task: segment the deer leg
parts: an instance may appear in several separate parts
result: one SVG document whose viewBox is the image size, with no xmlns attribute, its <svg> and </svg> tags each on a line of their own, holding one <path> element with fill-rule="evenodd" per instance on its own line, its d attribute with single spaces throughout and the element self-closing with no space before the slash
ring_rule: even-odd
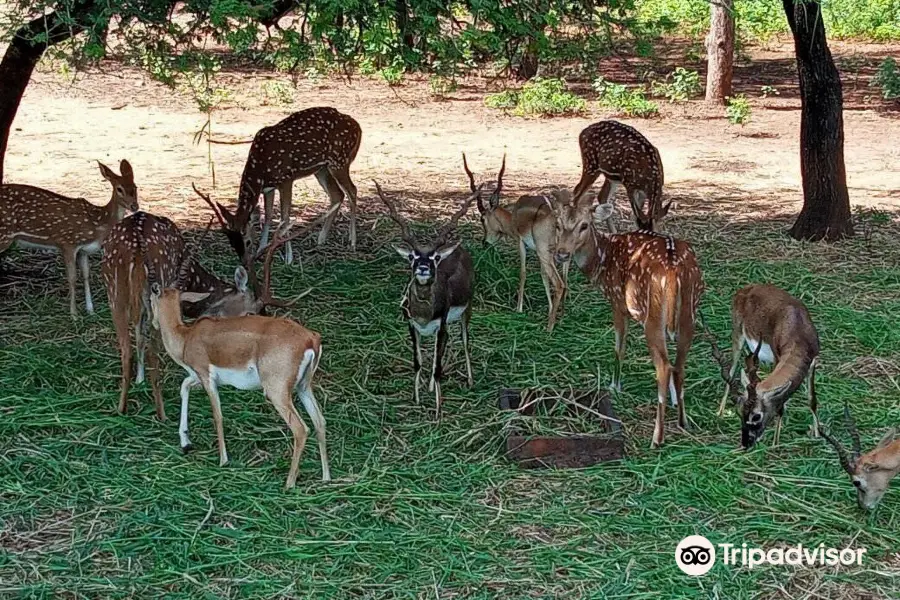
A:
<svg viewBox="0 0 900 600">
<path fill-rule="evenodd" d="M 614 309 L 613 314 L 613 319 L 615 339 L 615 351 L 616 359 L 610 388 L 617 392 L 622 392 L 622 366 L 626 358 L 627 334 L 629 325 L 628 316 L 622 311 Z"/>
<path fill-rule="evenodd" d="M 63 258 L 66 270 L 67 280 L 69 289 L 70 309 L 70 313 L 72 317 L 77 317 L 76 288 L 77 277 L 76 262 L 76 253 L 74 249 L 65 246 L 62 250 Z"/>
<path fill-rule="evenodd" d="M 461 321 L 462 336 L 462 340 L 465 358 L 467 375 L 467 382 L 469 387 L 473 386 L 474 382 L 472 372 L 471 361 L 469 347 L 469 325 L 472 310 L 470 302 L 466 309 Z"/>
<path fill-rule="evenodd" d="M 442 318 L 439 330 L 436 337 L 435 358 L 432 379 L 434 387 L 436 410 L 436 418 L 440 419 L 441 415 L 442 395 L 441 390 L 442 368 L 443 356 L 448 340 L 447 322 Z"/>
<path fill-rule="evenodd" d="M 162 421 L 166 421 L 166 417 L 159 375 L 160 372 L 158 343 L 159 339 L 158 335 L 151 332 L 145 338 L 148 347 L 146 354 L 149 377 L 156 412 L 158 420 Z"/>
<path fill-rule="evenodd" d="M 267 188 L 263 190 L 264 206 L 264 214 L 261 235 L 259 245 L 259 252 L 268 245 L 271 225 L 274 217 L 274 200 L 275 188 Z"/>
<path fill-rule="evenodd" d="M 120 354 L 120 359 L 122 371 L 120 386 L 120 396 L 117 409 L 120 414 L 125 414 L 127 407 L 127 401 L 131 380 L 132 349 L 129 326 L 128 303 L 122 299 L 122 302 L 117 302 L 113 311 L 113 317 Z"/>
<path fill-rule="evenodd" d="M 564 291 L 562 281 L 555 266 L 549 249 L 543 245 L 536 245 L 536 249 L 541 269 L 542 278 L 547 296 L 548 302 L 548 316 L 547 331 L 552 332 L 557 319 L 557 313 Z"/>
<path fill-rule="evenodd" d="M 316 172 L 316 178 L 329 197 L 331 202 L 330 207 L 343 202 L 345 194 L 341 187 L 327 169 L 323 168 Z M 318 236 L 317 245 L 322 246 L 327 239 L 328 234 L 339 211 L 339 208 L 329 215 L 325 220 Z"/>
<path fill-rule="evenodd" d="M 190 389 L 201 384 L 200 380 L 195 372 L 191 371 L 187 377 L 183 380 L 180 391 L 181 403 L 179 430 L 180 446 L 184 454 L 192 450 L 192 445 L 188 433 L 188 423 L 189 399 Z"/>
<path fill-rule="evenodd" d="M 89 314 L 94 314 L 94 308 L 90 286 L 90 279 L 89 256 L 87 252 L 81 251 L 78 255 L 78 261 L 82 274 L 84 289 L 86 308 L 86 312 Z"/>
<path fill-rule="evenodd" d="M 665 435 L 665 425 L 666 397 L 669 384 L 671 368 L 667 354 L 665 335 L 663 328 L 664 324 L 649 319 L 645 326 L 645 334 L 653 363 L 655 367 L 658 397 L 656 420 L 651 448 L 659 447 L 663 444 Z"/>
<path fill-rule="evenodd" d="M 526 268 L 527 252 L 526 245 L 523 239 L 519 238 L 519 248 L 520 266 L 519 281 L 516 311 L 520 313 L 523 312 L 524 295 L 526 279 Z"/>
<path fill-rule="evenodd" d="M 356 226 L 357 204 L 357 188 L 350 178 L 349 173 L 349 165 L 342 167 L 329 172 L 336 180 L 341 189 L 349 199 L 350 209 L 350 238 L 351 250 L 356 251 Z"/>
<path fill-rule="evenodd" d="M 812 437 L 817 438 L 819 437 L 819 422 L 817 414 L 817 400 L 815 388 L 815 373 L 817 365 L 817 358 L 812 360 L 807 377 L 807 387 L 810 409 L 813 416 L 812 433 Z"/>
<path fill-rule="evenodd" d="M 435 384 L 435 374 L 437 370 L 438 360 L 438 352 L 439 336 L 436 335 L 433 356 L 433 361 L 432 372 L 431 377 L 429 383 L 429 392 L 433 392 Z"/>
<path fill-rule="evenodd" d="M 325 419 L 320 407 L 315 398 L 312 388 L 312 371 L 301 383 L 300 388 L 299 395 L 302 402 L 313 423 L 316 434 L 319 449 L 322 471 L 322 481 L 331 481 L 329 462 L 326 447 L 326 426 Z"/>
<path fill-rule="evenodd" d="M 209 378 L 208 374 L 204 377 L 201 376 L 201 382 L 204 386 L 210 399 L 213 418 L 216 431 L 220 462 L 220 466 L 224 466 L 228 461 L 228 457 L 225 443 L 223 427 L 223 421 L 221 409 L 221 404 L 216 382 Z"/>
<path fill-rule="evenodd" d="M 287 231 L 290 226 L 291 220 L 291 211 L 293 187 L 293 180 L 282 184 L 279 188 L 279 195 L 281 215 L 281 227 L 283 231 Z M 293 255 L 291 242 L 289 241 L 284 244 L 284 259 L 286 264 L 293 264 Z"/>
<path fill-rule="evenodd" d="M 422 362 L 420 338 L 419 334 L 411 322 L 409 324 L 409 329 L 413 351 L 414 381 L 414 398 L 417 405 L 420 402 L 419 393 Z"/>
<path fill-rule="evenodd" d="M 279 386 L 279 390 L 267 390 L 266 394 L 279 414 L 291 430 L 293 437 L 293 445 L 290 469 L 286 483 L 286 489 L 290 489 L 295 486 L 302 454 L 308 434 L 308 429 L 297 411 L 292 399 L 291 389 L 286 386 Z"/>
<path fill-rule="evenodd" d="M 571 263 L 571 259 L 562 264 L 562 276 L 563 292 L 560 304 L 558 317 L 561 318 L 562 316 L 569 289 L 568 284 L 569 272 Z"/>
<path fill-rule="evenodd" d="M 583 170 L 581 178 L 573 192 L 573 201 L 577 203 L 579 198 L 590 189 L 601 173 L 600 171 L 591 172 L 586 162 L 583 166 Z"/>
<path fill-rule="evenodd" d="M 729 378 L 730 379 L 734 377 L 737 371 L 741 356 L 741 348 L 742 340 L 739 332 L 737 335 L 733 335 L 732 346 L 732 364 L 728 374 Z M 721 401 L 717 415 L 720 417 L 724 415 L 725 409 L 730 396 L 730 387 L 727 385 Z"/>
<path fill-rule="evenodd" d="M 693 316 L 686 305 L 683 304 L 679 324 L 676 347 L 676 357 L 673 371 L 674 389 L 673 393 L 677 395 L 678 415 L 678 426 L 685 430 L 690 430 L 690 425 L 686 415 L 686 410 L 684 399 L 685 366 L 687 358 L 694 336 L 694 326 Z"/>
<path fill-rule="evenodd" d="M 598 201 L 600 204 L 609 203 L 613 205 L 615 204 L 615 196 L 620 183 L 612 180 L 608 177 L 606 177 L 603 185 L 598 195 Z M 607 225 L 611 234 L 617 234 L 617 229 L 615 223 L 615 215 L 614 211 L 607 220 Z"/>
</svg>

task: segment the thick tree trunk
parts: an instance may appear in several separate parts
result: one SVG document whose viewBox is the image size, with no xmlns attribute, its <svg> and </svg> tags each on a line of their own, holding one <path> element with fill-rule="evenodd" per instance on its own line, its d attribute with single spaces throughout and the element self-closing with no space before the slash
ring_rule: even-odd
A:
<svg viewBox="0 0 900 600">
<path fill-rule="evenodd" d="M 709 33 L 706 40 L 708 65 L 707 83 L 705 100 L 709 104 L 723 105 L 726 98 L 732 95 L 733 60 L 734 56 L 735 26 L 733 8 L 733 0 L 711 0 L 710 5 L 711 20 Z"/>
<path fill-rule="evenodd" d="M 412 31 L 410 31 L 409 8 L 406 0 L 395 0 L 395 10 L 396 24 L 404 46 L 407 50 L 412 51 L 414 47 L 415 40 Z"/>
<path fill-rule="evenodd" d="M 70 38 L 84 29 L 79 23 L 80 19 L 76 18 L 74 23 L 65 22 L 57 13 L 53 12 L 45 16 L 35 19 L 16 32 L 0 64 L 0 132 L 0 184 L 4 179 L 4 163 L 9 137 L 18 108 L 34 69 L 47 48 Z M 91 6 L 92 2 L 77 2 L 73 8 L 72 15 L 77 16 Z"/>
<path fill-rule="evenodd" d="M 801 113 L 800 152 L 804 202 L 802 210 L 790 231 L 790 235 L 795 238 L 815 241 L 839 239 L 853 234 L 844 158 L 843 103 L 840 77 L 828 47 L 819 3 L 812 0 L 783 0 L 784 9 L 794 37 L 802 107 Z"/>
</svg>

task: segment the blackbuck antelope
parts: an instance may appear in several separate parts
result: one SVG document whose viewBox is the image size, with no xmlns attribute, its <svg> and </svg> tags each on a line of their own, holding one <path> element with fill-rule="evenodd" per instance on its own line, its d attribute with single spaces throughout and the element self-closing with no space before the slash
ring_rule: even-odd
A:
<svg viewBox="0 0 900 600">
<path fill-rule="evenodd" d="M 137 190 L 131 165 L 126 159 L 120 162 L 120 175 L 98 162 L 102 176 L 112 185 L 112 198 L 106 206 L 97 206 L 82 198 L 69 198 L 44 189 L 26 185 L 10 184 L 0 185 L 0 254 L 14 243 L 27 247 L 52 248 L 60 250 L 65 264 L 69 290 L 71 316 L 77 316 L 76 289 L 77 272 L 76 263 L 81 267 L 87 313 L 94 313 L 89 277 L 89 255 L 98 252 L 108 231 L 123 218 L 126 212 L 138 210 Z"/>
<path fill-rule="evenodd" d="M 188 316 L 235 316 L 257 313 L 263 305 L 248 287 L 248 273 L 243 267 L 236 267 L 233 283 L 219 279 L 203 267 L 187 246 L 176 225 L 169 219 L 138 211 L 112 227 L 103 243 L 102 270 L 119 347 L 122 371 L 118 411 L 123 414 L 126 410 L 132 370 L 132 347 L 129 331 L 134 330 L 137 365 L 135 383 L 143 382 L 145 374 L 145 357 L 149 367 L 149 376 L 158 418 L 165 421 L 165 409 L 158 376 L 158 356 L 149 329 L 151 317 L 149 298 L 149 286 L 152 281 L 164 287 L 178 287 L 188 292 L 209 293 L 205 301 L 184 306 Z"/>
<path fill-rule="evenodd" d="M 860 507 L 866 509 L 872 509 L 879 503 L 886 492 L 892 479 L 900 473 L 900 439 L 897 428 L 891 428 L 872 451 L 862 454 L 860 435 L 846 403 L 843 411 L 847 428 L 852 441 L 852 453 L 848 452 L 836 438 L 823 428 L 822 435 L 837 453 L 841 466 L 848 474 L 857 490 L 857 500 Z"/>
<path fill-rule="evenodd" d="M 639 230 L 653 231 L 655 224 L 667 214 L 671 204 L 662 205 L 662 193 L 664 177 L 662 162 L 657 148 L 639 132 L 632 127 L 613 120 L 605 120 L 588 126 L 579 134 L 579 144 L 582 160 L 582 175 L 573 192 L 574 199 L 581 198 L 602 173 L 606 178 L 598 197 L 600 204 L 613 204 L 618 186 L 625 187 Z M 613 211 L 606 221 L 611 232 L 616 233 Z"/>
<path fill-rule="evenodd" d="M 331 479 L 326 448 L 325 419 L 313 393 L 312 384 L 322 353 L 320 335 L 289 319 L 254 315 L 225 318 L 211 317 L 199 319 L 192 324 L 185 324 L 182 319 L 181 302 L 204 302 L 210 293 L 182 292 L 175 288 L 162 289 L 157 283 L 152 283 L 150 298 L 154 327 L 160 331 L 167 354 L 189 373 L 181 385 L 181 415 L 179 432 L 182 450 L 188 451 L 191 447 L 188 431 L 188 407 L 190 388 L 202 386 L 210 398 L 221 467 L 228 462 L 218 390 L 220 384 L 243 390 L 261 389 L 292 431 L 293 445 L 291 465 L 286 484 L 288 489 L 295 485 L 301 456 L 309 433 L 292 400 L 295 389 L 314 425 L 318 442 L 324 482 Z M 269 297 L 271 260 L 278 246 L 302 233 L 298 231 L 289 238 L 277 237 L 266 251 L 263 297 Z"/>
<path fill-rule="evenodd" d="M 820 349 L 818 335 L 806 307 L 800 301 L 781 289 L 771 285 L 754 284 L 739 290 L 733 298 L 731 313 L 732 319 L 732 355 L 730 367 L 721 355 L 717 355 L 727 387 L 719 408 L 719 415 L 723 415 L 729 397 L 735 401 L 741 416 L 741 444 L 747 449 L 761 439 L 772 418 L 776 419 L 775 444 L 779 442 L 785 403 L 806 379 L 810 407 L 813 417 L 812 432 L 814 437 L 818 437 L 817 399 L 815 393 L 815 370 Z M 741 393 L 737 372 L 741 355 L 745 348 L 751 356 L 741 377 L 745 390 Z M 775 365 L 769 376 L 760 382 L 757 374 L 758 361 Z"/>
<path fill-rule="evenodd" d="M 614 207 L 607 202 L 592 209 L 592 202 L 583 196 L 579 200 L 554 204 L 558 234 L 556 252 L 558 262 L 573 260 L 591 282 L 600 287 L 611 304 L 616 344 L 616 361 L 612 382 L 613 389 L 621 389 L 621 367 L 625 358 L 628 323 L 631 318 L 642 325 L 656 372 L 658 402 L 652 448 L 663 444 L 667 390 L 678 409 L 678 425 L 687 429 L 683 392 L 685 363 L 694 335 L 696 311 L 704 289 L 701 272 L 691 247 L 685 242 L 655 233 L 641 231 L 623 234 L 605 234 L 598 229 L 613 213 Z M 674 366 L 669 362 L 666 335 L 676 339 L 677 347 Z"/>
<path fill-rule="evenodd" d="M 212 203 L 206 195 L 198 193 L 211 207 L 231 245 L 241 260 L 247 261 L 247 242 L 252 240 L 252 216 L 257 209 L 260 193 L 264 196 L 265 210 L 259 249 L 264 249 L 267 245 L 273 214 L 274 194 L 277 189 L 280 197 L 282 227 L 289 226 L 293 184 L 295 180 L 314 174 L 330 198 L 332 207 L 340 207 L 346 195 L 350 204 L 350 241 L 352 249 L 356 248 L 357 189 L 350 177 L 349 169 L 357 154 L 361 141 L 362 131 L 360 125 L 351 117 L 329 107 L 313 107 L 295 113 L 274 125 L 262 128 L 254 137 L 241 179 L 237 207 L 233 213 L 218 202 Z M 337 213 L 336 209 L 329 212 L 318 238 L 318 245 L 324 244 Z M 285 260 L 292 263 L 292 251 L 289 242 L 285 247 Z"/>
<path fill-rule="evenodd" d="M 556 225 L 552 207 L 551 195 L 557 196 L 560 192 L 552 191 L 547 195 L 522 195 L 513 205 L 501 206 L 500 199 L 505 169 L 505 154 L 494 190 L 485 202 L 476 185 L 474 174 L 470 170 L 463 152 L 463 167 L 469 179 L 471 192 L 476 193 L 476 204 L 480 214 L 485 243 L 493 245 L 506 235 L 517 241 L 520 260 L 517 312 L 522 312 L 523 308 L 526 277 L 526 253 L 529 248 L 536 252 L 540 265 L 542 278 L 548 302 L 548 332 L 553 330 L 567 287 L 568 262 L 563 265 L 563 276 L 559 274 L 552 254 L 556 236 Z"/>
<path fill-rule="evenodd" d="M 385 196 L 379 184 L 375 182 L 378 195 L 389 210 L 390 218 L 400 227 L 403 244 L 393 246 L 395 250 L 408 261 L 411 268 L 411 278 L 401 302 L 401 307 L 408 321 L 413 350 L 413 361 L 415 376 L 414 399 L 419 402 L 420 375 L 422 364 L 420 336 L 436 336 L 432 373 L 428 391 L 434 391 L 437 417 L 441 415 L 441 382 L 443 371 L 442 361 L 448 338 L 448 324 L 460 320 L 468 383 L 472 386 L 473 380 L 469 347 L 469 322 L 471 317 L 474 280 L 474 269 L 471 256 L 459 241 L 448 241 L 449 236 L 480 190 L 468 197 L 460 208 L 432 241 L 420 242 L 413 236 L 406 221 L 400 214 L 393 203 Z"/>
</svg>

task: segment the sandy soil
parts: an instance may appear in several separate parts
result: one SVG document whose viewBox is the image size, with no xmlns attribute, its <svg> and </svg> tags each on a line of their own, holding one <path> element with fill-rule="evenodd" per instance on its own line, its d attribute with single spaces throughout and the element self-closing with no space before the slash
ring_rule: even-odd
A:
<svg viewBox="0 0 900 600">
<path fill-rule="evenodd" d="M 223 74 L 219 84 L 232 92 L 232 99 L 213 114 L 213 136 L 223 139 L 250 139 L 258 129 L 308 105 L 332 105 L 354 116 L 364 128 L 363 144 L 352 171 L 360 191 L 363 212 L 375 209 L 373 177 L 388 189 L 422 201 L 422 209 L 445 207 L 444 202 L 463 195 L 467 182 L 461 167 L 460 152 L 465 150 L 475 172 L 494 173 L 504 151 L 509 154 L 505 183 L 511 196 L 548 185 L 574 186 L 581 174 L 576 135 L 587 124 L 609 116 L 591 102 L 591 113 L 579 118 L 525 119 L 509 116 L 482 105 L 487 85 L 482 79 L 467 79 L 447 101 L 431 99 L 426 82 L 412 79 L 397 89 L 372 80 L 310 82 L 301 79 L 291 105 L 270 105 L 263 88 L 268 79 L 288 80 L 286 75 L 243 71 Z M 191 191 L 191 182 L 210 190 L 223 202 L 233 204 L 248 146 L 194 145 L 193 136 L 206 120 L 188 96 L 151 81 L 141 72 L 110 63 L 71 82 L 49 68 L 37 74 L 24 99 L 11 139 L 7 161 L 7 181 L 34 184 L 102 203 L 110 193 L 93 160 L 114 164 L 125 157 L 134 165 L 144 208 L 182 220 L 204 208 Z M 798 211 L 801 201 L 798 146 L 799 110 L 792 49 L 787 43 L 756 51 L 751 62 L 736 69 L 736 87 L 753 101 L 753 121 L 745 127 L 729 125 L 721 109 L 707 108 L 700 101 L 680 105 L 662 104 L 660 120 L 626 120 L 640 129 L 660 149 L 666 172 L 667 193 L 676 196 L 678 211 L 711 210 L 738 215 Z M 900 147 L 892 141 L 900 138 L 897 106 L 884 102 L 867 82 L 879 58 L 892 53 L 891 47 L 836 44 L 834 50 L 845 81 L 846 161 L 852 204 L 900 209 Z M 325 207 L 325 196 L 312 177 L 296 183 L 295 199 L 305 196 Z M 633 73 L 636 68 L 626 60 L 604 66 L 604 73 Z M 781 94 L 761 99 L 760 85 L 774 85 Z M 208 151 L 215 167 L 216 188 L 213 184 Z"/>
</svg>

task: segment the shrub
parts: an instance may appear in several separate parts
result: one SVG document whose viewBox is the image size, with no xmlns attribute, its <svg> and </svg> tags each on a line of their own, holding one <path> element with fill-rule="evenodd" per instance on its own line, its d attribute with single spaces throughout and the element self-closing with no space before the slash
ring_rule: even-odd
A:
<svg viewBox="0 0 900 600">
<path fill-rule="evenodd" d="M 742 93 L 726 99 L 727 105 L 725 111 L 726 116 L 730 123 L 743 126 L 750 121 L 751 113 L 751 108 L 749 102 Z"/>
<path fill-rule="evenodd" d="M 892 57 L 887 57 L 880 65 L 876 75 L 872 82 L 872 85 L 879 86 L 882 91 L 883 99 L 890 100 L 900 98 L 900 75 L 896 62 Z"/>
<path fill-rule="evenodd" d="M 766 98 L 769 96 L 775 96 L 779 95 L 779 91 L 774 86 L 768 85 L 763 85 L 760 89 L 760 94 L 762 98 Z"/>
<path fill-rule="evenodd" d="M 514 90 L 504 90 L 504 91 L 486 96 L 484 102 L 487 107 L 497 109 L 513 109 L 517 106 L 519 98 L 519 92 Z"/>
<path fill-rule="evenodd" d="M 455 79 L 438 75 L 432 75 L 429 80 L 429 87 L 431 95 L 440 98 L 444 97 L 456 91 L 457 89 L 457 84 Z"/>
<path fill-rule="evenodd" d="M 546 116 L 581 113 L 585 110 L 586 104 L 585 100 L 565 90 L 565 84 L 561 79 L 541 78 L 534 78 L 523 86 L 520 91 L 508 90 L 486 96 L 485 105 L 491 108 L 513 110 L 514 114 L 521 116 L 528 115 L 535 115 Z"/>
<path fill-rule="evenodd" d="M 268 80 L 263 86 L 264 104 L 269 104 L 290 105 L 294 103 L 294 90 L 292 86 L 284 82 L 275 80 Z"/>
<path fill-rule="evenodd" d="M 405 73 L 405 69 L 400 65 L 391 65 L 391 66 L 380 69 L 378 73 L 382 80 L 392 87 L 402 85 Z"/>
<path fill-rule="evenodd" d="M 601 105 L 627 115 L 642 118 L 648 118 L 658 114 L 658 105 L 645 97 L 643 92 L 637 89 L 630 89 L 623 84 L 618 84 L 606 81 L 603 77 L 598 77 L 592 85 L 599 96 L 599 101 Z"/>
<path fill-rule="evenodd" d="M 702 87 L 698 72 L 685 69 L 681 67 L 677 67 L 674 72 L 669 75 L 664 82 L 656 82 L 653 84 L 652 91 L 654 95 L 665 97 L 672 102 L 683 102 L 700 95 L 702 91 Z"/>
</svg>

